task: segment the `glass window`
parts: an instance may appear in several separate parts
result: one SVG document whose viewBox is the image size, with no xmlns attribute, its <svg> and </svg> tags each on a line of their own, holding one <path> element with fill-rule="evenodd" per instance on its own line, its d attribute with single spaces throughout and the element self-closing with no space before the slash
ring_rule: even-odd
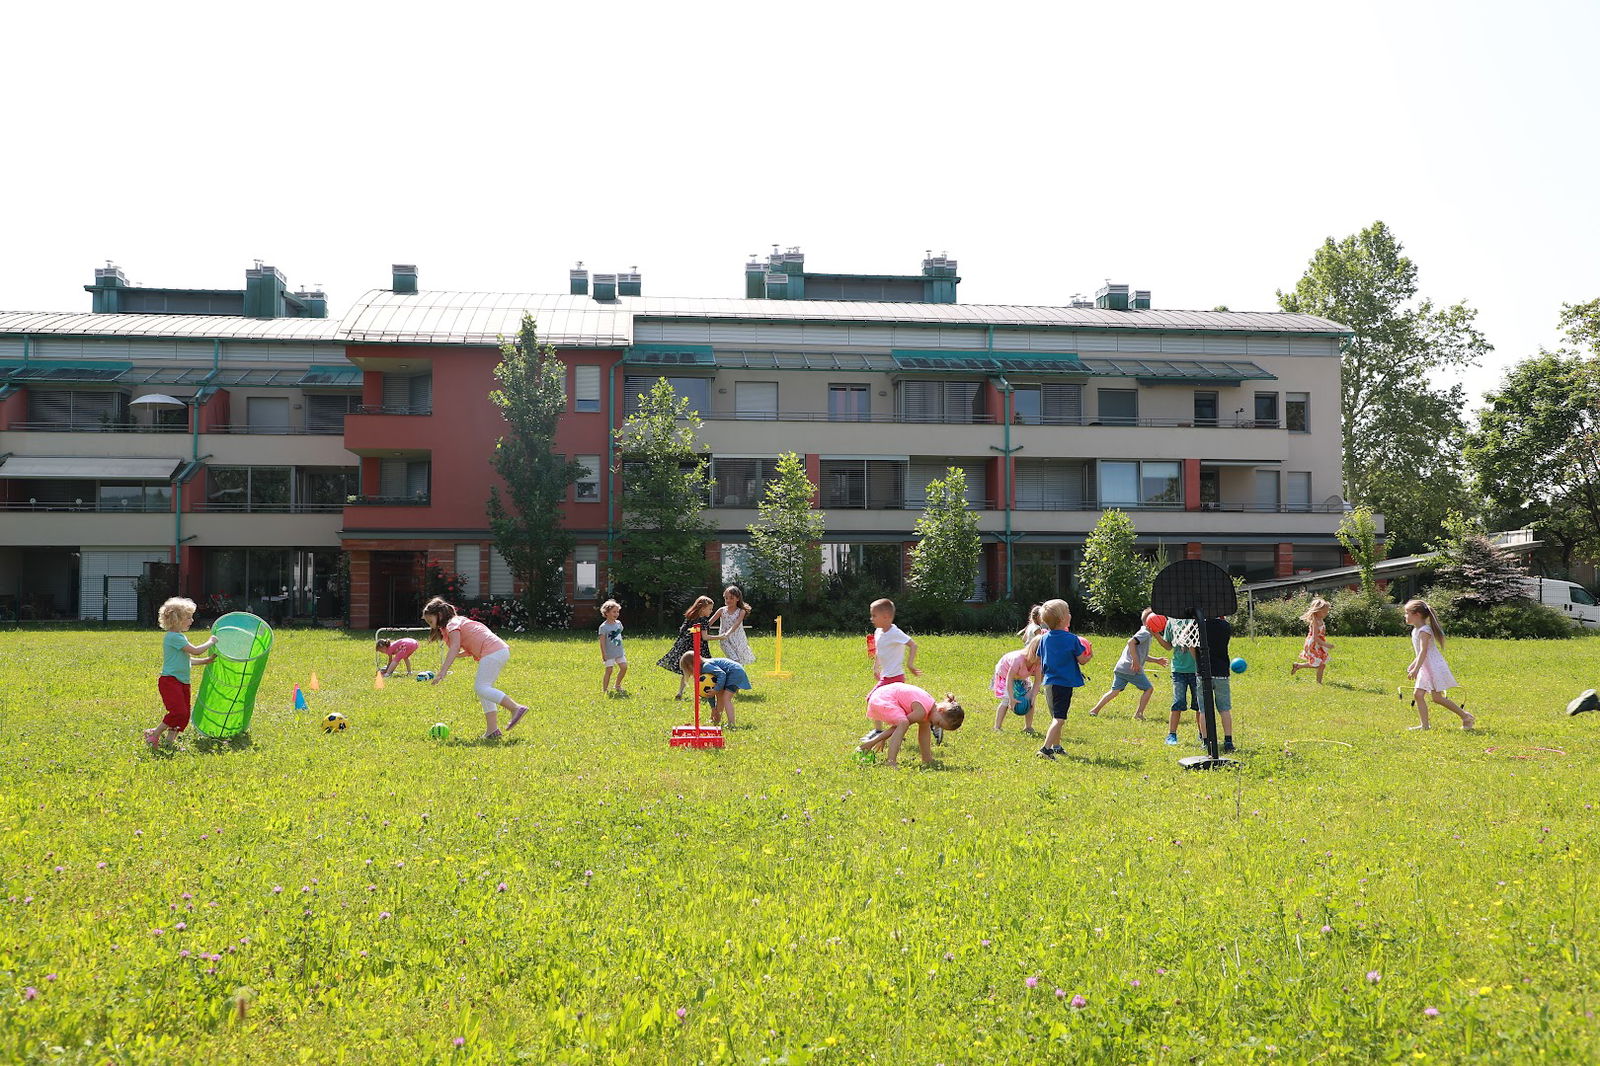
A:
<svg viewBox="0 0 1600 1066">
<path fill-rule="evenodd" d="M 830 421 L 864 421 L 870 418 L 870 390 L 866 384 L 830 384 L 828 417 Z"/>
<path fill-rule="evenodd" d="M 1199 426 L 1216 426 L 1218 421 L 1219 403 L 1219 393 L 1214 391 L 1195 391 L 1194 396 L 1194 425 Z"/>
<path fill-rule="evenodd" d="M 1285 393 L 1285 423 L 1288 430 L 1294 432 L 1309 432 L 1309 393 Z"/>
<path fill-rule="evenodd" d="M 775 420 L 778 412 L 778 382 L 769 382 L 740 381 L 735 383 L 735 408 L 738 419 Z"/>
<path fill-rule="evenodd" d="M 1042 415 L 1042 393 L 1040 387 L 1018 387 L 1012 392 L 1013 420 L 1015 424 L 1035 425 L 1040 423 Z"/>
<path fill-rule="evenodd" d="M 249 432 L 282 434 L 290 432 L 290 420 L 289 399 L 285 397 L 248 397 L 246 401 L 247 421 Z"/>
<path fill-rule="evenodd" d="M 170 510 L 170 487 L 165 485 L 121 484 L 102 482 L 97 489 L 98 509 L 102 511 L 121 511 L 138 512 Z"/>
<path fill-rule="evenodd" d="M 1258 428 L 1277 428 L 1278 422 L 1278 394 L 1274 392 L 1257 392 L 1254 397 L 1255 405 L 1255 423 Z"/>
<path fill-rule="evenodd" d="M 576 365 L 574 369 L 574 412 L 598 412 L 600 408 L 601 368 L 596 365 Z"/>
<path fill-rule="evenodd" d="M 1216 509 L 1221 503 L 1220 481 L 1220 471 L 1214 468 L 1202 468 L 1199 481 L 1200 501 L 1203 509 Z"/>
<path fill-rule="evenodd" d="M 777 459 L 759 458 L 734 458 L 713 456 L 710 462 L 710 473 L 712 484 L 710 506 L 756 508 L 764 498 L 767 484 L 776 478 Z"/>
<path fill-rule="evenodd" d="M 249 477 L 249 510 L 254 511 L 288 511 L 290 503 L 290 467 L 253 467 L 248 469 Z"/>
<path fill-rule="evenodd" d="M 1141 464 L 1141 502 L 1148 506 L 1177 506 L 1182 504 L 1181 463 L 1174 461 L 1146 462 Z"/>
<path fill-rule="evenodd" d="M 577 455 L 574 460 L 585 469 L 575 483 L 575 499 L 579 502 L 597 502 L 600 498 L 600 471 L 601 463 L 599 455 Z"/>
<path fill-rule="evenodd" d="M 300 471 L 300 489 L 297 505 L 309 510 L 327 510 L 343 508 L 347 498 L 357 491 L 359 468 L 334 467 L 330 468 L 305 468 Z"/>
<path fill-rule="evenodd" d="M 209 467 L 206 472 L 207 496 L 207 507 L 211 510 L 245 510 L 249 505 L 248 486 L 248 467 Z"/>
<path fill-rule="evenodd" d="M 654 387 L 656 381 L 664 377 L 676 394 L 689 400 L 689 410 L 702 414 L 710 412 L 710 391 L 711 379 L 699 377 L 678 377 L 630 375 L 624 380 L 624 414 L 633 414 L 638 411 L 640 398 Z"/>
<path fill-rule="evenodd" d="M 898 460 L 823 459 L 820 464 L 821 486 L 824 507 L 868 509 L 899 509 L 903 507 L 907 462 Z"/>
<path fill-rule="evenodd" d="M 908 422 L 921 422 L 955 424 L 968 424 L 982 422 L 984 418 L 982 382 L 973 381 L 944 381 L 910 380 L 897 383 L 897 392 L 901 420 Z"/>
<path fill-rule="evenodd" d="M 1569 597 L 1571 602 L 1588 606 L 1593 606 L 1597 605 L 1594 597 L 1585 589 L 1575 585 L 1569 588 Z"/>
<path fill-rule="evenodd" d="M 1102 461 L 1099 466 L 1101 508 L 1136 506 L 1139 502 L 1139 466 L 1138 462 L 1113 461 Z"/>
<path fill-rule="evenodd" d="M 597 594 L 597 584 L 599 549 L 596 545 L 577 545 L 574 550 L 575 589 L 574 597 L 580 600 L 593 599 Z"/>
<path fill-rule="evenodd" d="M 1100 423 L 1111 425 L 1120 424 L 1127 425 L 1136 424 L 1138 415 L 1137 398 L 1137 390 L 1111 389 L 1098 389 L 1098 411 Z"/>
</svg>

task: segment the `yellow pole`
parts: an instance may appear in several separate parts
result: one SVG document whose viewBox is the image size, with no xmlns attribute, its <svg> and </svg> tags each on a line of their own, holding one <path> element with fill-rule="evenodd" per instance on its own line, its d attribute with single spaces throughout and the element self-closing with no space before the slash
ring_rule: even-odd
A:
<svg viewBox="0 0 1600 1066">
<path fill-rule="evenodd" d="M 767 673 L 768 677 L 784 679 L 792 678 L 793 673 L 782 669 L 782 617 L 778 616 L 775 621 L 775 643 L 774 670 Z"/>
</svg>

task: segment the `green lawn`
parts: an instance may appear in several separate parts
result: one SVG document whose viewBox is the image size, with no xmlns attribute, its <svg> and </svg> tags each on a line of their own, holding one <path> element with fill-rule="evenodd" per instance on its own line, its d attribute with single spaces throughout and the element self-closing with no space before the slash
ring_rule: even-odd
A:
<svg viewBox="0 0 1600 1066">
<path fill-rule="evenodd" d="M 1594 844 L 1600 827 L 1600 713 L 1566 718 L 1567 699 L 1597 682 L 1592 642 L 1452 642 L 1445 648 L 1481 729 L 1465 734 L 1443 713 L 1425 735 L 1397 696 L 1410 642 L 1338 637 L 1327 686 L 1286 676 L 1298 639 L 1234 640 L 1251 669 L 1234 683 L 1239 773 L 1184 773 L 1175 760 L 1198 749 L 1164 746 L 1164 671 L 1150 722 L 1133 722 L 1130 693 L 1095 720 L 1083 713 L 1110 675 L 1109 637 L 1063 738 L 1069 757 L 1044 763 L 1014 721 L 992 733 L 991 665 L 1012 643 L 999 638 L 924 638 L 919 658 L 928 688 L 956 690 L 970 714 L 925 772 L 909 747 L 898 770 L 852 760 L 870 674 L 861 638 L 789 638 L 784 655 L 794 680 L 769 680 L 771 641 L 757 640 L 756 683 L 723 752 L 669 749 L 675 679 L 651 665 L 669 641 L 629 637 L 631 697 L 602 699 L 594 638 L 518 640 L 502 685 L 535 708 L 509 741 L 484 746 L 468 668 L 437 688 L 398 678 L 374 692 L 371 643 L 332 632 L 280 632 L 247 745 L 144 751 L 136 733 L 157 718 L 158 633 L 47 630 L 0 634 L 0 1062 L 1025 1062 L 1600 1061 Z M 292 685 L 320 677 L 309 713 L 292 711 Z M 348 714 L 350 731 L 325 737 L 322 714 Z M 428 739 L 436 719 L 452 724 L 450 741 Z"/>
</svg>

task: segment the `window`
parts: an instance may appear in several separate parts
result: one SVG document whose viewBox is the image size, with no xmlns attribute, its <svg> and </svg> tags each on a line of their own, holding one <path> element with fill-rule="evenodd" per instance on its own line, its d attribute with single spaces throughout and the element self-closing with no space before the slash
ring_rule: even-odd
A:
<svg viewBox="0 0 1600 1066">
<path fill-rule="evenodd" d="M 1278 394 L 1274 392 L 1257 392 L 1254 397 L 1255 407 L 1255 427 L 1260 428 L 1278 428 Z"/>
<path fill-rule="evenodd" d="M 906 503 L 908 507 L 921 509 L 926 506 L 926 492 L 928 484 L 935 479 L 946 479 L 952 467 L 960 469 L 964 475 L 965 484 L 964 499 L 972 509 L 985 509 L 989 507 L 986 471 L 987 464 L 980 461 L 964 461 L 953 459 L 931 461 L 920 459 L 908 465 L 906 492 Z"/>
<path fill-rule="evenodd" d="M 1582 605 L 1589 606 L 1597 606 L 1595 598 L 1585 589 L 1579 586 L 1574 585 L 1569 587 L 1569 598 L 1571 602 Z"/>
<path fill-rule="evenodd" d="M 489 582 L 489 595 L 495 597 L 511 596 L 514 592 L 514 581 L 511 568 L 497 547 L 490 546 Z"/>
<path fill-rule="evenodd" d="M 710 505 L 714 507 L 729 507 L 756 508 L 764 498 L 767 484 L 776 478 L 777 459 L 773 458 L 727 457 L 713 456 L 710 461 L 710 475 L 712 484 Z"/>
<path fill-rule="evenodd" d="M 1015 466 L 1015 488 L 1016 508 L 1024 510 L 1079 510 L 1084 509 L 1086 500 L 1092 498 L 1090 464 L 1075 460 L 1049 459 L 1019 459 Z"/>
<path fill-rule="evenodd" d="M 210 467 L 207 472 L 207 509 L 252 512 L 285 512 L 291 510 L 291 467 Z"/>
<path fill-rule="evenodd" d="M 690 409 L 701 414 L 710 412 L 710 379 L 699 377 L 665 377 L 672 389 L 680 396 L 688 399 Z M 628 375 L 624 384 L 624 414 L 637 413 L 641 397 L 653 388 L 657 380 L 665 376 Z"/>
<path fill-rule="evenodd" d="M 1202 468 L 1199 482 L 1201 509 L 1216 510 L 1221 504 L 1220 478 L 1220 471 L 1215 468 Z"/>
<path fill-rule="evenodd" d="M 97 391 L 50 390 L 28 387 L 28 420 L 33 423 L 44 424 L 52 428 L 96 428 L 109 424 L 128 422 L 128 394 L 123 392 Z"/>
<path fill-rule="evenodd" d="M 289 401 L 288 397 L 247 397 L 246 404 L 248 432 L 252 433 L 273 434 L 283 434 L 291 432 Z"/>
<path fill-rule="evenodd" d="M 1195 391 L 1194 399 L 1193 421 L 1196 426 L 1204 426 L 1215 427 L 1218 422 L 1219 400 L 1219 393 L 1214 391 Z"/>
<path fill-rule="evenodd" d="M 360 404 L 360 394 L 307 393 L 305 399 L 306 432 L 312 434 L 338 435 L 343 432 L 345 415 L 356 411 Z"/>
<path fill-rule="evenodd" d="M 580 545 L 575 547 L 573 556 L 575 576 L 574 597 L 579 600 L 586 600 L 595 598 L 597 594 L 599 548 L 594 545 Z"/>
<path fill-rule="evenodd" d="M 1100 423 L 1108 425 L 1136 425 L 1138 416 L 1137 390 L 1109 389 L 1098 389 L 1098 415 Z"/>
<path fill-rule="evenodd" d="M 574 369 L 574 412 L 596 412 L 600 411 L 601 367 L 594 365 L 576 365 Z"/>
<path fill-rule="evenodd" d="M 1286 428 L 1292 432 L 1309 432 L 1309 394 L 1302 392 L 1285 393 L 1285 420 Z"/>
<path fill-rule="evenodd" d="M 382 405 L 387 413 L 396 414 L 424 415 L 431 414 L 431 374 L 402 375 L 394 373 L 384 373 L 382 385 Z"/>
<path fill-rule="evenodd" d="M 1255 510 L 1276 512 L 1279 508 L 1279 476 L 1277 470 L 1256 470 L 1255 475 Z"/>
<path fill-rule="evenodd" d="M 775 420 L 778 412 L 778 384 L 774 382 L 739 381 L 735 383 L 735 405 L 736 415 L 738 419 Z"/>
<path fill-rule="evenodd" d="M 974 381 L 953 382 L 913 380 L 898 382 L 897 389 L 901 419 L 906 422 L 918 422 L 956 424 L 969 424 L 983 421 L 983 396 L 980 382 Z"/>
<path fill-rule="evenodd" d="M 828 415 L 830 421 L 866 421 L 870 419 L 870 388 L 864 384 L 830 384 L 828 400 L 829 404 Z"/>
<path fill-rule="evenodd" d="M 1174 508 L 1183 506 L 1181 470 L 1181 463 L 1174 461 L 1100 461 L 1099 466 L 1101 508 L 1124 507 Z"/>
<path fill-rule="evenodd" d="M 1048 384 L 1041 387 L 1042 401 L 1042 423 L 1050 425 L 1081 425 L 1083 421 L 1082 412 L 1082 386 L 1077 384 Z"/>
<path fill-rule="evenodd" d="M 1040 423 L 1042 416 L 1042 391 L 1037 385 L 1014 388 L 1011 396 L 1014 424 L 1035 425 Z"/>
<path fill-rule="evenodd" d="M 296 509 L 311 511 L 332 511 L 341 509 L 347 503 L 347 497 L 357 492 L 359 469 L 354 467 L 328 467 L 324 468 L 302 468 L 297 471 Z"/>
<path fill-rule="evenodd" d="M 577 455 L 574 460 L 585 469 L 575 483 L 575 498 L 577 502 L 598 502 L 600 498 L 600 477 L 601 461 L 599 455 Z"/>
<path fill-rule="evenodd" d="M 822 507 L 869 509 L 899 509 L 903 507 L 907 462 L 900 460 L 841 459 L 823 459 L 820 463 Z"/>
<path fill-rule="evenodd" d="M 411 499 L 426 502 L 430 494 L 431 463 L 427 460 L 383 459 L 380 464 L 380 482 L 378 495 L 389 499 Z"/>
<path fill-rule="evenodd" d="M 167 483 L 123 483 L 99 482 L 97 495 L 98 511 L 165 512 L 171 510 L 171 486 Z"/>
<path fill-rule="evenodd" d="M 1287 509 L 1293 511 L 1311 511 L 1311 473 L 1290 471 L 1287 475 Z"/>
<path fill-rule="evenodd" d="M 475 599 L 479 597 L 480 575 L 480 545 L 476 543 L 455 544 L 454 553 L 454 569 L 463 579 L 461 596 L 465 599 Z"/>
</svg>

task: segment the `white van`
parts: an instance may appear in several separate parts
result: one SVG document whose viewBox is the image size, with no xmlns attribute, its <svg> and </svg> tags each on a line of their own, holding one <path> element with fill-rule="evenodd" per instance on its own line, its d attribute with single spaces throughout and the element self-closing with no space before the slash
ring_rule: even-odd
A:
<svg viewBox="0 0 1600 1066">
<path fill-rule="evenodd" d="M 1568 616 L 1573 624 L 1593 628 L 1600 628 L 1600 603 L 1582 586 L 1569 581 L 1537 577 L 1523 577 L 1522 581 L 1525 594 L 1535 601 L 1559 611 Z"/>
</svg>

